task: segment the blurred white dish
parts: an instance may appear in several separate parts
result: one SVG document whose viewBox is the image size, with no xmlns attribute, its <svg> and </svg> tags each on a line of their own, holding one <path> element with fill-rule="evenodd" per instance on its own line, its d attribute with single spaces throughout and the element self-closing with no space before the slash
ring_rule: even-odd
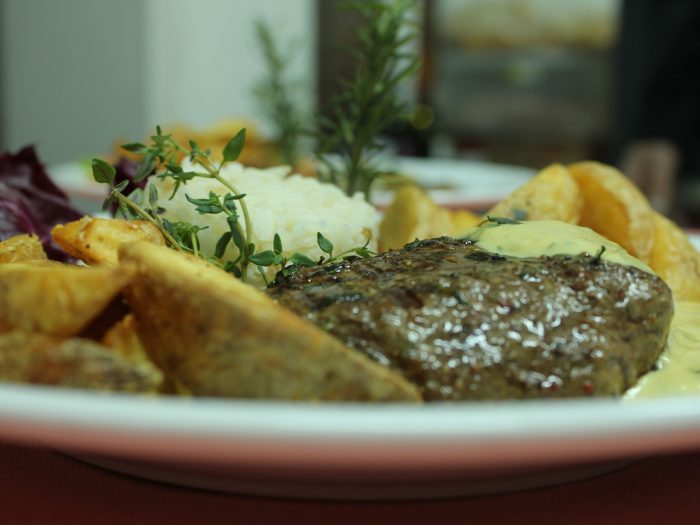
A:
<svg viewBox="0 0 700 525">
<path fill-rule="evenodd" d="M 428 189 L 431 196 L 438 204 L 482 210 L 487 209 L 526 182 L 535 174 L 535 170 L 529 168 L 471 160 L 453 159 L 440 159 L 408 157 L 397 157 L 389 165 L 398 172 L 410 177 Z M 377 191 L 373 193 L 373 202 L 380 206 L 390 204 L 393 193 Z"/>
<path fill-rule="evenodd" d="M 535 174 L 534 169 L 469 160 L 398 157 L 384 162 L 398 172 L 414 179 L 418 183 L 427 187 L 434 200 L 440 204 L 479 209 L 486 209 L 524 183 Z M 87 213 L 99 212 L 106 194 L 104 185 L 96 183 L 92 178 L 87 164 L 74 162 L 49 167 L 49 172 L 58 185 L 64 189 L 78 207 Z M 378 190 L 373 193 L 373 202 L 381 207 L 391 203 L 392 193 Z"/>
</svg>

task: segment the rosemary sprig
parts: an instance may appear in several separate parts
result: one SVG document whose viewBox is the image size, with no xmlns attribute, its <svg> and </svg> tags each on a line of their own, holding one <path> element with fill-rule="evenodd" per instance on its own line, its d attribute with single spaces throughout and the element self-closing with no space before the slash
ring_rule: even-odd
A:
<svg viewBox="0 0 700 525">
<path fill-rule="evenodd" d="M 284 54 L 275 43 L 271 29 L 264 21 L 260 20 L 255 23 L 255 33 L 261 49 L 266 69 L 266 74 L 256 86 L 254 92 L 257 99 L 259 108 L 267 117 L 275 129 L 275 142 L 279 145 L 284 162 L 292 166 L 296 165 L 299 158 L 299 144 L 303 131 L 302 118 L 298 103 L 294 100 L 292 87 L 288 77 L 287 67 L 291 62 L 291 45 L 288 49 L 288 53 Z"/>
<path fill-rule="evenodd" d="M 373 163 L 373 158 L 383 147 L 379 141 L 380 135 L 400 116 L 406 113 L 406 105 L 399 100 L 396 89 L 401 82 L 414 74 L 419 68 L 418 56 L 404 50 L 405 46 L 416 38 L 415 23 L 410 20 L 411 14 L 417 4 L 415 0 L 394 0 L 388 3 L 356 0 L 347 3 L 346 7 L 360 14 L 364 22 L 357 33 L 359 48 L 347 50 L 356 58 L 357 63 L 353 77 L 341 84 L 341 91 L 332 101 L 328 117 L 320 117 L 317 155 L 327 168 L 326 178 L 340 186 L 349 196 L 361 190 L 368 201 L 372 183 L 382 174 Z M 329 159 L 329 153 L 337 152 L 342 160 L 340 168 Z"/>
</svg>

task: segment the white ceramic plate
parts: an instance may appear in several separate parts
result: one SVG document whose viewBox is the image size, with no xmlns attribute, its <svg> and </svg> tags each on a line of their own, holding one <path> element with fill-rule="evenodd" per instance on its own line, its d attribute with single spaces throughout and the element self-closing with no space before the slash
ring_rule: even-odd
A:
<svg viewBox="0 0 700 525">
<path fill-rule="evenodd" d="M 143 477 L 190 486 L 263 495 L 323 498 L 417 498 L 444 497 L 542 486 L 597 474 L 643 456 L 700 448 L 700 400 L 696 396 L 638 401 L 586 399 L 526 402 L 434 404 L 421 406 L 395 405 L 321 404 L 201 399 L 153 398 L 124 395 L 112 395 L 0 383 L 0 438 L 48 445 L 102 466 Z"/>
<path fill-rule="evenodd" d="M 98 464 L 145 477 L 192 486 L 257 494 L 299 497 L 382 498 L 445 497 L 555 483 L 596 473 L 637 457 L 700 447 L 700 401 L 695 397 L 628 402 L 616 400 L 570 400 L 541 402 L 463 403 L 416 406 L 398 405 L 318 404 L 200 399 L 147 398 L 5 384 L 0 385 L 0 437 L 27 443 L 40 443 L 63 450 Z"/>
</svg>

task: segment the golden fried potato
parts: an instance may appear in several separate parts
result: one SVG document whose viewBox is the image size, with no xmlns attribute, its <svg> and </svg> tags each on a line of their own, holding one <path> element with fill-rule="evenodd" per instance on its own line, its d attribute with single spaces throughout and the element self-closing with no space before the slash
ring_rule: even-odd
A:
<svg viewBox="0 0 700 525">
<path fill-rule="evenodd" d="M 487 216 L 527 220 L 556 220 L 575 224 L 580 220 L 584 200 L 575 180 L 566 168 L 559 164 L 554 164 L 545 168 L 529 181 L 493 207 L 487 214 Z"/>
<path fill-rule="evenodd" d="M 0 380 L 7 381 L 113 391 L 136 392 L 157 392 L 163 375 L 152 367 L 146 367 L 123 358 L 118 354 L 95 342 L 87 339 L 73 338 L 66 339 L 58 337 L 20 331 L 14 331 L 0 334 Z"/>
<path fill-rule="evenodd" d="M 595 162 L 581 162 L 568 167 L 578 184 L 584 199 L 584 206 L 579 224 L 590 228 L 625 248 L 629 253 L 648 263 L 652 249 L 655 231 L 652 208 L 646 198 L 634 183 L 613 167 Z"/>
<path fill-rule="evenodd" d="M 42 264 L 9 263 L 0 265 L 0 333 L 16 329 L 60 336 L 70 336 L 80 333 L 94 319 L 98 317 L 108 304 L 119 294 L 131 277 L 132 271 L 127 266 L 116 269 L 94 267 L 90 268 L 64 264 L 47 262 Z"/>
<path fill-rule="evenodd" d="M 137 332 L 135 317 L 131 314 L 129 314 L 111 327 L 104 336 L 101 343 L 106 346 L 113 349 L 118 353 L 127 359 L 134 360 L 142 360 L 149 361 L 142 343 Z"/>
<path fill-rule="evenodd" d="M 690 301 L 700 301 L 700 255 L 695 249 L 684 232 L 674 223 L 662 215 L 654 212 L 653 217 L 655 230 L 653 247 L 649 259 L 649 266 L 671 287 L 675 300 Z"/>
<path fill-rule="evenodd" d="M 136 320 L 132 314 L 128 314 L 122 319 L 111 327 L 105 334 L 100 343 L 115 352 L 127 361 L 138 365 L 141 370 L 146 371 L 150 370 L 151 375 L 159 378 L 159 383 L 162 387 L 161 392 L 175 393 L 177 388 L 170 384 L 164 382 L 162 373 L 158 367 L 152 362 L 145 349 L 138 334 Z"/>
<path fill-rule="evenodd" d="M 34 260 L 47 260 L 47 256 L 40 240 L 36 235 L 17 235 L 0 242 L 0 263 L 6 263 L 27 261 Z"/>
<path fill-rule="evenodd" d="M 147 221 L 98 218 L 86 216 L 79 220 L 54 227 L 51 234 L 54 241 L 67 253 L 89 264 L 99 264 L 114 267 L 118 266 L 118 249 L 122 244 L 145 240 L 157 244 L 164 245 L 165 241 L 159 229 L 153 224 Z"/>
<path fill-rule="evenodd" d="M 308 400 L 375 401 L 421 400 L 417 389 L 398 374 L 372 361 L 362 354 L 348 348 L 324 331 L 280 306 L 263 293 L 198 258 L 148 243 L 122 245 L 119 258 L 136 266 L 136 276 L 125 293 L 137 322 L 140 337 L 150 357 L 164 372 L 166 377 L 196 395 L 227 397 Z"/>
<path fill-rule="evenodd" d="M 422 239 L 443 236 L 457 236 L 481 222 L 480 217 L 466 210 L 451 210 L 437 205 L 424 190 L 414 185 L 405 185 L 397 190 L 393 202 L 385 212 L 379 228 L 379 251 L 402 248 L 406 244 L 416 239 Z"/>
</svg>

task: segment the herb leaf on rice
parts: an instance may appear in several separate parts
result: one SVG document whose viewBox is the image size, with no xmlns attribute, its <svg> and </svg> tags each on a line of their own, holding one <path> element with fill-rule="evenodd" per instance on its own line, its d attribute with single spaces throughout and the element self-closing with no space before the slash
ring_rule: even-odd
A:
<svg viewBox="0 0 700 525">
<path fill-rule="evenodd" d="M 170 247 L 201 257 L 245 281 L 267 286 L 276 274 L 289 275 L 296 267 L 328 263 L 351 255 L 366 256 L 372 252 L 378 222 L 375 210 L 359 197 L 346 197 L 339 188 L 300 176 L 289 176 L 289 167 L 264 169 L 246 168 L 235 162 L 244 147 L 245 128 L 226 144 L 220 164 L 211 160 L 211 151 L 203 151 L 193 140 L 185 147 L 158 126 L 149 144 L 128 144 L 129 150 L 142 156 L 136 171 L 146 185 L 125 195 L 126 181 L 116 182 L 114 166 L 95 158 L 92 163 L 94 180 L 109 185 L 110 193 L 104 204 L 105 209 L 116 206 L 117 214 L 125 218 L 147 220 L 159 228 Z M 184 155 L 185 160 L 177 162 Z"/>
</svg>

